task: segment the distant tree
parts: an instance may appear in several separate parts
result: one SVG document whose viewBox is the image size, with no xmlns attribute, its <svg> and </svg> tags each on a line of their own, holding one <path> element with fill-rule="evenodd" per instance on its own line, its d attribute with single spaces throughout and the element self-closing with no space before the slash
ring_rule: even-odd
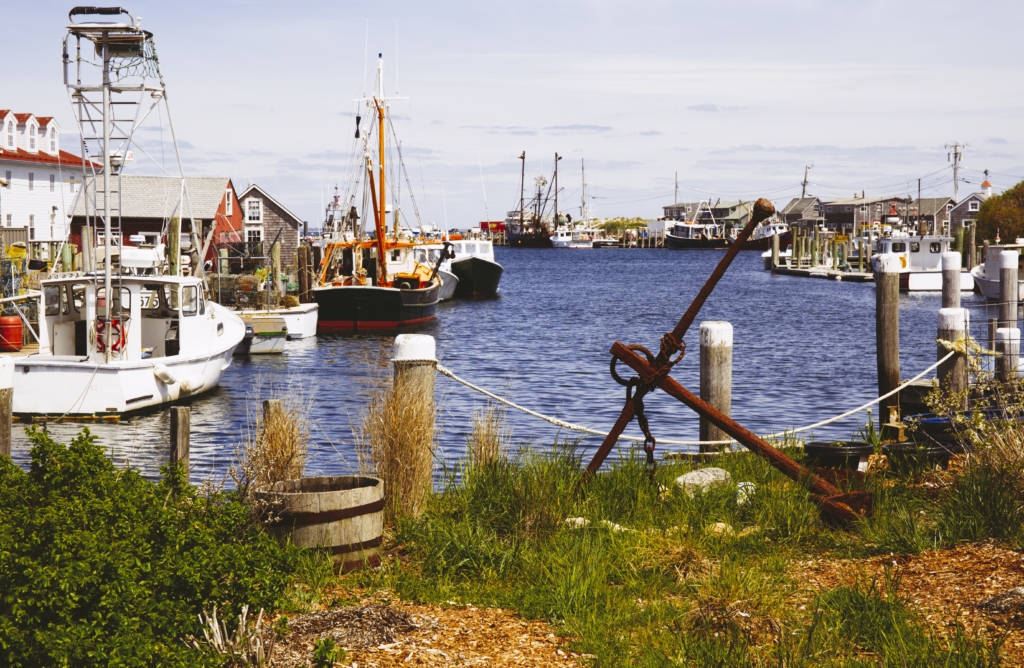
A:
<svg viewBox="0 0 1024 668">
<path fill-rule="evenodd" d="M 1002 241 L 1012 242 L 1019 237 L 1024 237 L 1024 180 L 1000 195 L 991 197 L 982 203 L 976 219 L 978 238 L 982 239 L 995 240 L 997 230 Z"/>
</svg>

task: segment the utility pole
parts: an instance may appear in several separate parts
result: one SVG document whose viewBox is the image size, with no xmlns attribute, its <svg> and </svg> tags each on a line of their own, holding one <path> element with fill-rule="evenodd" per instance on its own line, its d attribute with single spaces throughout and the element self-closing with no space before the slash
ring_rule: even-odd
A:
<svg viewBox="0 0 1024 668">
<path fill-rule="evenodd" d="M 805 174 L 804 179 L 802 183 L 802 192 L 801 199 L 804 199 L 806 196 L 806 188 L 808 184 L 808 175 L 809 169 L 813 167 L 813 165 L 805 166 Z"/>
<path fill-rule="evenodd" d="M 675 185 L 674 198 L 673 203 L 676 204 L 679 202 L 678 195 L 678 172 L 675 172 Z"/>
<path fill-rule="evenodd" d="M 954 174 L 954 203 L 959 204 L 958 193 L 958 182 L 959 184 L 958 174 L 959 164 L 963 155 L 962 149 L 967 147 L 969 144 L 952 143 L 954 144 L 946 144 L 945 147 L 952 150 L 948 152 L 947 159 L 952 162 Z"/>
</svg>

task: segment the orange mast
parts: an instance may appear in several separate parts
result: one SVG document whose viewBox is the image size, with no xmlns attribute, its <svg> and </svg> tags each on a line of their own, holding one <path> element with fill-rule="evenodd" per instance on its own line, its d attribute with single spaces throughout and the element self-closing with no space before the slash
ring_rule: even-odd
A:
<svg viewBox="0 0 1024 668">
<path fill-rule="evenodd" d="M 386 231 L 385 191 L 384 136 L 384 116 L 383 101 L 375 100 L 378 115 L 379 131 L 379 161 L 380 176 L 378 206 L 378 214 L 376 222 L 377 246 L 381 270 L 381 274 L 378 278 L 378 285 L 384 285 L 388 284 L 384 238 Z"/>
</svg>

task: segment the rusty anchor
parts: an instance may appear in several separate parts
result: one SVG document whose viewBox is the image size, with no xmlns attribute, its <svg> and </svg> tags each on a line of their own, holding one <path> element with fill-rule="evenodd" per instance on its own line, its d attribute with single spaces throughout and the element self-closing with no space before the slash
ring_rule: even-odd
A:
<svg viewBox="0 0 1024 668">
<path fill-rule="evenodd" d="M 767 199 L 759 199 L 755 204 L 752 218 L 728 250 L 674 329 L 663 337 L 658 355 L 654 356 L 645 348 L 636 345 L 628 346 L 616 341 L 610 350 L 612 355 L 611 370 L 614 379 L 627 387 L 627 401 L 618 419 L 588 465 L 584 479 L 592 477 L 600 467 L 629 423 L 636 417 L 645 434 L 645 449 L 649 466 L 653 466 L 655 441 L 643 412 L 643 397 L 659 388 L 683 403 L 797 483 L 805 486 L 811 493 L 811 498 L 828 518 L 841 523 L 848 523 L 870 514 L 872 499 L 868 492 L 843 493 L 834 485 L 795 461 L 765 441 L 696 396 L 668 375 L 685 354 L 685 344 L 681 341 L 703 305 L 754 229 L 775 212 L 773 205 Z M 616 362 L 622 362 L 639 376 L 625 382 L 615 371 Z"/>
</svg>

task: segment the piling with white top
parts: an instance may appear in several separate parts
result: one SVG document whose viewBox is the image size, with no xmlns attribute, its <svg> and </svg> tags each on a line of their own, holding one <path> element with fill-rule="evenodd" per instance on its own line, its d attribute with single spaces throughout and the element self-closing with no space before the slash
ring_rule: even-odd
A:
<svg viewBox="0 0 1024 668">
<path fill-rule="evenodd" d="M 960 282 L 962 266 L 962 261 L 960 252 L 949 251 L 942 254 L 941 259 L 942 287 L 942 309 L 953 309 L 960 308 Z"/>
<path fill-rule="evenodd" d="M 411 412 L 425 422 L 413 430 L 417 433 L 433 434 L 434 424 L 434 382 L 437 364 L 436 355 L 436 344 L 434 338 L 428 335 L 403 334 L 396 337 L 393 352 L 394 389 L 396 398 L 402 406 L 410 406 L 416 403 L 419 409 Z"/>
<path fill-rule="evenodd" d="M 1012 250 L 1005 250 L 1000 253 L 999 263 L 1000 289 L 999 327 L 1013 329 L 1017 328 L 1018 271 L 1019 252 Z"/>
<path fill-rule="evenodd" d="M 996 332 L 996 375 L 999 380 L 1007 381 L 1016 379 L 1016 375 L 1018 363 L 1020 346 L 1020 331 L 1016 328 L 999 328 Z"/>
<path fill-rule="evenodd" d="M 700 398 L 725 415 L 731 417 L 731 394 L 733 327 L 729 322 L 709 321 L 700 324 Z M 728 434 L 709 422 L 702 416 L 699 423 L 699 440 L 704 441 L 730 440 Z M 709 445 L 700 445 L 700 452 L 717 451 L 721 446 Z"/>
<path fill-rule="evenodd" d="M 778 232 L 772 234 L 772 246 L 771 265 L 772 269 L 778 268 L 779 264 L 780 242 Z"/>
<path fill-rule="evenodd" d="M 11 441 L 14 373 L 15 367 L 13 358 L 0 358 L 0 457 L 11 457 Z"/>
<path fill-rule="evenodd" d="M 948 393 L 962 392 L 968 388 L 968 381 L 967 356 L 961 353 L 957 353 L 938 367 L 937 376 L 941 389 Z M 939 310 L 937 338 L 944 341 L 955 342 L 966 338 L 966 334 L 969 329 L 967 309 L 958 308 L 943 308 Z M 949 350 L 941 344 L 937 344 L 937 360 L 941 360 L 949 354 Z M 966 393 L 962 401 L 962 408 L 966 409 Z"/>
<path fill-rule="evenodd" d="M 898 255 L 887 253 L 878 256 L 875 278 L 876 288 L 876 346 L 878 390 L 880 396 L 892 391 L 898 387 L 900 380 L 899 345 L 899 275 L 902 264 Z M 879 414 L 883 419 L 890 415 L 890 407 L 898 407 L 898 393 L 880 402 Z"/>
</svg>

